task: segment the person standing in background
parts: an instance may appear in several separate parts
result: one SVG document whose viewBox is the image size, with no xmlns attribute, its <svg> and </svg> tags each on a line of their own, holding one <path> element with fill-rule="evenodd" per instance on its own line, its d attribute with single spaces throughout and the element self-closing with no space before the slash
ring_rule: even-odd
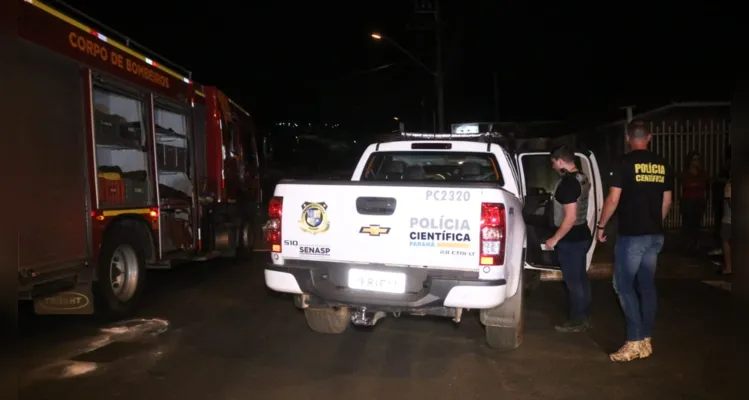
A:
<svg viewBox="0 0 749 400">
<path fill-rule="evenodd" d="M 722 221 L 724 209 L 724 204 L 723 199 L 725 186 L 729 179 L 731 164 L 731 148 L 729 144 L 726 150 L 725 159 L 721 166 L 721 169 L 716 179 L 712 182 L 711 186 L 712 190 L 711 197 L 713 212 L 715 243 L 716 248 L 708 254 L 710 255 L 722 255 L 722 245 L 723 241 L 722 234 Z"/>
<path fill-rule="evenodd" d="M 723 216 L 722 219 L 721 229 L 723 244 L 724 267 L 721 273 L 726 276 L 730 276 L 732 272 L 731 253 L 731 182 L 730 177 L 725 187 L 724 194 Z"/>
<path fill-rule="evenodd" d="M 610 190 L 605 202 L 597 229 L 597 235 L 600 242 L 606 242 L 604 227 L 618 208 L 618 235 L 615 246 L 614 275 L 614 288 L 619 297 L 626 321 L 626 342 L 618 351 L 610 355 L 611 361 L 620 362 L 649 357 L 653 352 L 652 339 L 657 303 L 655 274 L 658 257 L 664 243 L 663 221 L 671 208 L 674 178 L 672 169 L 665 159 L 647 149 L 652 137 L 643 121 L 633 121 L 628 126 L 626 139 L 632 151 L 622 156 L 618 167 L 613 170 Z"/>
<path fill-rule="evenodd" d="M 699 152 L 694 151 L 687 154 L 687 167 L 681 172 L 680 177 L 682 185 L 682 192 L 679 205 L 682 217 L 682 243 L 684 250 L 692 254 L 699 253 L 700 238 L 699 238 L 702 218 L 704 214 L 706 205 L 706 196 L 709 179 L 708 175 L 701 165 L 701 156 Z"/>
</svg>

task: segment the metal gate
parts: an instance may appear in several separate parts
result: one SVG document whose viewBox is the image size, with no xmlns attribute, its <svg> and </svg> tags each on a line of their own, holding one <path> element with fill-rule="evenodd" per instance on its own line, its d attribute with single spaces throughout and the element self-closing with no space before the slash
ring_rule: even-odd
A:
<svg viewBox="0 0 749 400">
<path fill-rule="evenodd" d="M 726 120 L 699 120 L 695 122 L 687 120 L 683 122 L 672 122 L 650 123 L 650 130 L 653 136 L 650 149 L 665 158 L 672 166 L 676 174 L 680 173 L 686 166 L 686 155 L 692 151 L 698 151 L 702 158 L 702 164 L 711 178 L 717 178 L 726 160 L 726 151 L 730 143 L 730 122 Z M 681 227 L 681 216 L 679 200 L 681 192 L 681 182 L 677 179 L 675 184 L 674 203 L 665 223 L 666 229 L 677 229 Z M 707 207 L 702 222 L 702 227 L 713 227 L 715 223 L 713 210 L 717 202 L 722 201 L 722 197 L 713 198 L 712 189 L 708 189 Z"/>
</svg>

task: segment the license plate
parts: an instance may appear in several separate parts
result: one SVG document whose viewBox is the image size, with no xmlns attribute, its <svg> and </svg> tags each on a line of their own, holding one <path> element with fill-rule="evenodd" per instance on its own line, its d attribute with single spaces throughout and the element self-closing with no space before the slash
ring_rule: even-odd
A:
<svg viewBox="0 0 749 400">
<path fill-rule="evenodd" d="M 405 293 L 406 277 L 404 273 L 400 273 L 354 269 L 350 269 L 348 277 L 348 286 L 353 289 L 363 290 L 387 293 L 393 293 L 400 294 Z"/>
</svg>

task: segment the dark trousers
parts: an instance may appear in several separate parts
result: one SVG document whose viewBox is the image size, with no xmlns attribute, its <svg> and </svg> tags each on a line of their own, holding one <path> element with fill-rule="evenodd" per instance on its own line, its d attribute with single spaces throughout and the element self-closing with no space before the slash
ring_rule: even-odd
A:
<svg viewBox="0 0 749 400">
<path fill-rule="evenodd" d="M 591 300 L 590 287 L 590 283 L 586 269 L 587 263 L 587 253 L 591 243 L 590 239 L 585 241 L 565 242 L 558 242 L 556 246 L 557 254 L 559 260 L 564 281 L 569 293 L 569 317 L 571 322 L 580 322 L 589 317 Z"/>
<path fill-rule="evenodd" d="M 682 218 L 682 228 L 683 240 L 682 245 L 691 250 L 696 250 L 699 245 L 699 240 L 702 218 L 705 212 L 706 204 L 704 199 L 696 199 L 682 198 L 680 202 L 680 207 Z"/>
</svg>

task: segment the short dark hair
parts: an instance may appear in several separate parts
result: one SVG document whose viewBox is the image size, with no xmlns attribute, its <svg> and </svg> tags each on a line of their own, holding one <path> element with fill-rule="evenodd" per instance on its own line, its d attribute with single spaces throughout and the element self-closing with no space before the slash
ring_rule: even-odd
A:
<svg viewBox="0 0 749 400">
<path fill-rule="evenodd" d="M 627 136 L 633 139 L 643 139 L 647 137 L 650 133 L 647 128 L 645 121 L 641 120 L 634 120 L 629 122 L 627 126 Z"/>
<path fill-rule="evenodd" d="M 685 168 L 689 167 L 693 158 L 698 157 L 696 158 L 701 158 L 701 154 L 700 152 L 696 150 L 692 150 L 686 154 L 686 158 L 685 156 L 684 161 Z"/>
<path fill-rule="evenodd" d="M 560 159 L 566 162 L 575 162 L 575 155 L 573 150 L 568 146 L 563 144 L 557 147 L 551 152 L 550 157 L 552 159 Z"/>
</svg>

